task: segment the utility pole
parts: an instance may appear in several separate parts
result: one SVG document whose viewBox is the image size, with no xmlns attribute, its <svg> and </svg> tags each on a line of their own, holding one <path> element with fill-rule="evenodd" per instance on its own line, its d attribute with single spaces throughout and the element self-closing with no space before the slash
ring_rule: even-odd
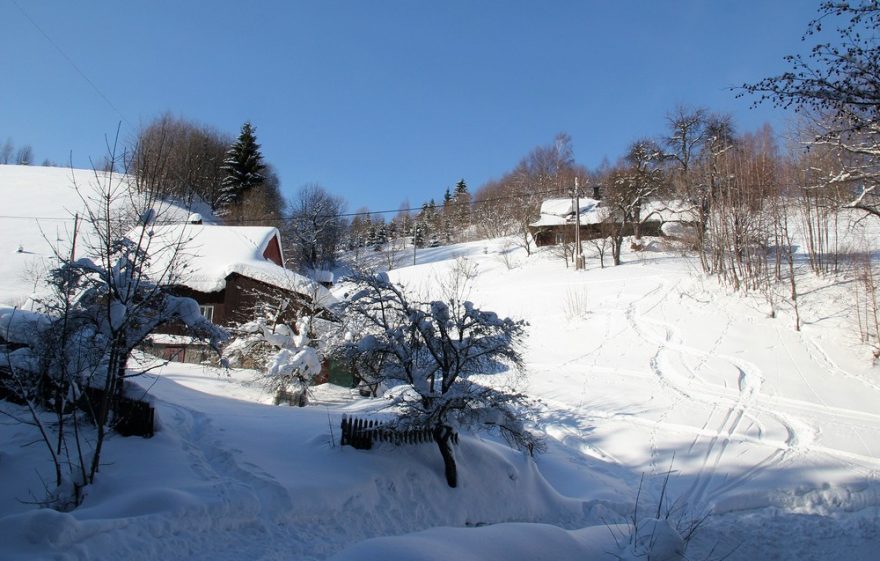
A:
<svg viewBox="0 0 880 561">
<path fill-rule="evenodd" d="M 575 228 L 575 249 L 574 254 L 575 270 L 583 269 L 585 264 L 581 249 L 580 232 L 580 215 L 578 178 L 575 176 L 574 191 Z"/>
<path fill-rule="evenodd" d="M 419 230 L 418 224 L 414 222 L 413 225 L 413 265 L 416 265 L 417 238 Z"/>
</svg>

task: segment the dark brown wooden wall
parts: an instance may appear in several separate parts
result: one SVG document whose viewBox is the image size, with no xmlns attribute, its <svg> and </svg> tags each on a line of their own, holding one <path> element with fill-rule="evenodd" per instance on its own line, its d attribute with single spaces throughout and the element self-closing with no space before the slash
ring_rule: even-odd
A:
<svg viewBox="0 0 880 561">
<path fill-rule="evenodd" d="M 530 228 L 537 246 L 555 245 L 557 233 L 564 237 L 565 242 L 574 242 L 574 225 L 561 225 L 559 226 L 548 226 L 537 228 Z M 608 228 L 617 226 L 607 223 L 598 224 L 581 224 L 580 229 L 580 236 L 582 240 L 597 239 L 604 235 L 603 228 L 606 233 Z M 650 221 L 640 224 L 640 235 L 645 236 L 662 236 L 661 223 L 657 221 Z M 634 228 L 632 223 L 628 223 L 623 234 L 629 236 L 634 235 Z"/>
<path fill-rule="evenodd" d="M 254 309 L 260 298 L 273 298 L 285 295 L 292 298 L 296 294 L 248 277 L 233 273 L 226 278 L 226 288 L 220 291 L 207 293 L 180 286 L 174 288 L 174 294 L 192 298 L 202 305 L 214 305 L 213 322 L 218 325 L 229 326 L 254 320 Z M 283 322 L 293 327 L 302 312 L 302 304 L 295 301 L 282 317 Z M 170 325 L 160 331 L 166 333 L 181 334 L 185 332 L 180 326 Z"/>
<path fill-rule="evenodd" d="M 294 292 L 285 290 L 239 274 L 233 273 L 227 279 L 224 322 L 220 325 L 229 325 L 253 320 L 253 310 L 260 298 L 268 297 L 273 299 L 280 296 L 295 296 Z M 282 317 L 283 322 L 293 327 L 302 310 L 302 304 L 294 303 Z"/>
<path fill-rule="evenodd" d="M 263 253 L 263 256 L 267 259 L 282 267 L 284 266 L 280 247 L 278 240 L 278 236 L 273 236 Z"/>
</svg>

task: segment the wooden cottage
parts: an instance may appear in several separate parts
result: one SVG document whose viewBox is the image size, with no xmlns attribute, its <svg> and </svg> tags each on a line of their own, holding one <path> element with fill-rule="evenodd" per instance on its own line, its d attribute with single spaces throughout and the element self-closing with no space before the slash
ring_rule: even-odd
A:
<svg viewBox="0 0 880 561">
<path fill-rule="evenodd" d="M 528 226 L 537 246 L 555 245 L 574 242 L 576 223 L 580 223 L 580 240 L 596 239 L 608 235 L 609 229 L 616 219 L 612 210 L 600 200 L 582 197 L 579 201 L 579 221 L 574 210 L 574 200 L 570 198 L 545 200 L 541 206 L 539 219 Z M 683 231 L 698 224 L 698 213 L 685 201 L 672 200 L 668 201 L 647 201 L 641 207 L 639 229 L 642 236 L 650 236 L 679 235 Z M 634 235 L 634 225 L 630 222 L 622 235 Z"/>
<path fill-rule="evenodd" d="M 292 326 L 304 310 L 326 309 L 336 301 L 326 288 L 317 282 L 284 268 L 279 232 L 275 227 L 190 224 L 154 225 L 151 257 L 157 270 L 165 270 L 176 252 L 174 275 L 170 281 L 176 294 L 193 298 L 197 301 L 204 316 L 220 326 L 233 326 L 255 319 L 259 302 L 283 302 L 286 306 L 280 320 Z M 207 349 L 193 342 L 174 326 L 169 326 L 164 332 L 151 336 L 147 350 L 165 358 L 189 362 L 199 362 L 207 357 Z"/>
<path fill-rule="evenodd" d="M 541 204 L 539 220 L 529 225 L 529 230 L 538 247 L 573 242 L 575 238 L 575 231 L 577 220 L 574 208 L 575 200 L 571 198 L 556 198 L 546 200 Z M 588 198 L 579 198 L 580 226 L 580 239 L 589 239 L 599 237 L 602 225 L 609 217 L 608 209 L 603 206 L 599 200 Z"/>
</svg>

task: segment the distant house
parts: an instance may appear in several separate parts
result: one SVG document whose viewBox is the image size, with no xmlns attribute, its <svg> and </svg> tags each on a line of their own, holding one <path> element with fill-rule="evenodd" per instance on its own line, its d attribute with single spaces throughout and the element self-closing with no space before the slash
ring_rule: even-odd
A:
<svg viewBox="0 0 880 561">
<path fill-rule="evenodd" d="M 539 219 L 528 226 L 537 246 L 555 245 L 575 240 L 576 215 L 574 198 L 555 198 L 545 200 L 541 206 Z M 581 239 L 589 239 L 598 236 L 601 224 L 605 222 L 610 215 L 607 208 L 602 205 L 601 201 L 590 198 L 579 198 L 580 228 Z"/>
<path fill-rule="evenodd" d="M 653 235 L 676 238 L 688 235 L 688 231 L 692 230 L 700 224 L 699 212 L 693 204 L 681 199 L 647 201 L 641 209 L 642 235 Z"/>
<path fill-rule="evenodd" d="M 537 246 L 555 245 L 574 241 L 576 224 L 580 223 L 580 240 L 594 239 L 606 235 L 608 226 L 615 220 L 614 213 L 600 200 L 582 197 L 579 201 L 579 221 L 574 209 L 574 200 L 570 198 L 545 200 L 541 206 L 539 219 L 529 225 L 529 230 L 533 237 Z M 698 223 L 698 213 L 683 200 L 648 201 L 641 207 L 640 234 L 647 236 L 657 236 L 672 235 Z M 623 235 L 633 235 L 633 225 L 629 223 Z"/>
<path fill-rule="evenodd" d="M 152 267 L 160 271 L 166 269 L 170 258 L 176 253 L 180 268 L 169 281 L 175 294 L 194 298 L 198 303 L 203 315 L 218 325 L 231 326 L 253 320 L 258 302 L 268 300 L 283 300 L 290 303 L 280 319 L 292 327 L 304 309 L 326 309 L 337 301 L 322 284 L 284 268 L 279 231 L 273 227 L 189 224 L 153 225 L 151 247 Z M 207 350 L 191 341 L 172 326 L 163 333 L 152 335 L 149 342 L 152 346 L 148 351 L 169 359 L 200 362 Z"/>
<path fill-rule="evenodd" d="M 335 276 L 332 271 L 324 270 L 312 270 L 308 272 L 308 276 L 313 280 L 317 282 L 326 288 L 332 288 L 334 284 L 335 280 Z"/>
</svg>

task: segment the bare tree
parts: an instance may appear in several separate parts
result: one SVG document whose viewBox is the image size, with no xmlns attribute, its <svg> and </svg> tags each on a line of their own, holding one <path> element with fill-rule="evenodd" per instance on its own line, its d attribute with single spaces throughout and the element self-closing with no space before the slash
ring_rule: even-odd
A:
<svg viewBox="0 0 880 561">
<path fill-rule="evenodd" d="M 808 23 L 803 39 L 814 38 L 818 41 L 807 56 L 795 55 L 785 57 L 792 70 L 742 86 L 744 92 L 759 96 L 756 104 L 766 101 L 785 108 L 791 107 L 814 118 L 818 130 L 809 143 L 814 146 L 826 146 L 840 152 L 839 164 L 817 178 L 816 187 L 845 187 L 851 192 L 844 205 L 880 218 L 880 85 L 880 51 L 877 32 L 880 27 L 880 4 L 874 0 L 861 0 L 850 2 L 827 0 L 819 4 L 819 16 Z M 820 40 L 821 34 L 835 21 L 839 22 L 834 40 Z"/>
<path fill-rule="evenodd" d="M 258 186 L 244 192 L 236 203 L 225 207 L 223 217 L 225 222 L 229 224 L 240 224 L 256 226 L 261 225 L 278 227 L 283 224 L 287 203 L 281 193 L 280 180 L 272 164 L 265 163 L 263 171 L 264 181 Z"/>
<path fill-rule="evenodd" d="M 0 164 L 9 164 L 12 160 L 12 155 L 14 151 L 14 145 L 11 138 L 7 138 L 3 144 L 0 148 Z"/>
<path fill-rule="evenodd" d="M 518 231 L 517 225 L 512 218 L 514 213 L 511 209 L 517 202 L 507 193 L 506 184 L 498 180 L 493 180 L 484 184 L 477 192 L 474 197 L 475 201 L 472 217 L 479 235 L 485 238 L 495 238 L 509 236 Z"/>
<path fill-rule="evenodd" d="M 640 139 L 631 144 L 625 157 L 627 165 L 617 177 L 619 195 L 627 199 L 626 207 L 632 221 L 634 237 L 637 241 L 641 239 L 641 233 L 640 228 L 643 217 L 642 209 L 647 202 L 656 197 L 664 191 L 667 185 L 662 165 L 665 159 L 665 155 L 657 144 L 651 139 Z"/>
<path fill-rule="evenodd" d="M 16 155 L 16 164 L 21 165 L 31 165 L 33 162 L 33 150 L 30 145 L 26 145 L 19 148 Z"/>
<path fill-rule="evenodd" d="M 529 226 L 537 218 L 541 203 L 547 198 L 558 196 L 569 196 L 577 177 L 581 185 L 587 185 L 589 180 L 587 170 L 574 162 L 571 137 L 565 133 L 559 133 L 551 144 L 535 147 L 513 169 L 499 179 L 487 183 L 477 191 L 475 198 L 476 203 L 475 214 L 479 229 L 495 237 L 512 234 L 529 256 L 534 248 Z"/>
<path fill-rule="evenodd" d="M 709 120 L 706 110 L 699 108 L 694 109 L 678 106 L 667 118 L 669 134 L 663 141 L 669 151 L 665 156 L 670 165 L 670 185 L 673 192 L 678 196 L 684 197 L 697 211 L 696 245 L 704 272 L 709 272 L 702 248 L 705 243 L 705 234 L 711 203 L 711 192 L 700 172 L 700 162 L 706 151 L 707 139 L 712 133 L 708 128 Z"/>
<path fill-rule="evenodd" d="M 392 221 L 395 225 L 396 234 L 404 239 L 403 248 L 406 247 L 405 238 L 412 235 L 413 218 L 410 212 L 410 204 L 408 199 L 404 199 L 401 203 L 397 214 Z"/>
<path fill-rule="evenodd" d="M 609 243 L 611 240 L 608 234 L 609 229 L 604 225 L 602 225 L 603 231 L 601 235 L 595 236 L 588 239 L 587 243 L 595 249 L 598 258 L 600 262 L 600 268 L 605 268 L 605 257 Z"/>
<path fill-rule="evenodd" d="M 711 213 L 706 238 L 706 259 L 710 272 L 734 288 L 747 290 L 759 288 L 765 276 L 768 263 L 768 250 L 776 230 L 771 205 L 778 194 L 779 160 L 771 128 L 766 126 L 755 134 L 743 135 L 734 146 L 715 159 L 713 173 L 718 173 L 718 181 L 713 189 Z"/>
<path fill-rule="evenodd" d="M 692 109 L 682 106 L 677 106 L 674 111 L 666 116 L 670 134 L 664 139 L 664 143 L 669 150 L 666 155 L 668 160 L 674 162 L 670 180 L 674 190 L 683 194 L 689 194 L 693 192 L 696 179 L 693 174 L 695 162 L 700 155 L 706 136 L 706 110 L 701 108 Z"/>
<path fill-rule="evenodd" d="M 293 262 L 301 268 L 313 270 L 332 265 L 335 261 L 337 248 L 342 244 L 345 226 L 343 216 L 346 204 L 342 198 L 331 194 L 319 184 L 308 184 L 301 188 L 288 202 L 290 215 L 285 225 L 285 236 L 292 250 L 289 254 Z"/>
<path fill-rule="evenodd" d="M 221 198 L 220 188 L 224 175 L 222 167 L 226 152 L 232 141 L 231 137 L 212 128 L 165 113 L 141 129 L 133 141 L 129 152 L 130 156 L 129 169 L 138 177 L 140 182 L 156 185 L 163 195 L 176 197 L 188 203 L 198 196 L 210 205 L 212 210 L 218 210 Z"/>
<path fill-rule="evenodd" d="M 874 359 L 880 358 L 880 299 L 878 299 L 878 281 L 875 266 L 869 254 L 866 252 L 858 267 L 856 288 L 853 292 L 855 307 L 861 340 L 862 342 L 871 346 Z"/>
<path fill-rule="evenodd" d="M 612 253 L 613 264 L 616 266 L 621 264 L 623 241 L 631 227 L 633 216 L 632 208 L 634 199 L 633 194 L 630 189 L 631 183 L 626 173 L 622 168 L 611 170 L 607 177 L 605 191 L 602 201 L 603 206 L 607 209 L 608 215 L 605 219 L 606 226 L 603 226 L 610 241 Z"/>
<path fill-rule="evenodd" d="M 822 183 L 822 177 L 830 170 L 838 167 L 840 152 L 826 146 L 812 146 L 810 150 L 802 151 L 799 144 L 790 157 L 794 169 L 789 169 L 787 183 L 799 186 L 796 193 L 799 199 L 798 211 L 804 244 L 809 260 L 810 269 L 817 275 L 840 272 L 843 254 L 847 249 L 840 233 L 843 226 L 841 218 L 842 207 L 849 201 L 850 190 L 841 185 L 829 186 L 818 188 L 814 186 Z M 811 139 L 816 135 L 808 124 L 808 131 L 798 130 L 797 140 Z"/>
<path fill-rule="evenodd" d="M 77 258 L 74 250 L 56 255 L 59 266 L 50 272 L 47 281 L 50 292 L 36 301 L 41 313 L 27 317 L 5 312 L 3 339 L 17 338 L 21 348 L 0 348 L 0 360 L 10 367 L 15 392 L 28 405 L 28 410 L 56 464 L 56 492 L 70 495 L 59 504 L 76 507 L 81 498 L 80 489 L 96 480 L 108 431 L 120 420 L 120 402 L 125 396 L 126 380 L 146 372 L 129 366 L 134 349 L 159 326 L 172 322 L 182 323 L 209 340 L 215 350 L 226 334 L 203 317 L 195 300 L 173 296 L 169 289 L 177 274 L 180 250 L 186 238 L 167 244 L 153 238 L 152 225 L 167 207 L 153 189 L 112 168 L 108 173 L 95 171 L 92 186 L 75 185 L 84 205 L 83 222 L 89 232 L 81 237 L 85 256 Z M 74 401 L 84 408 L 95 428 L 93 433 L 82 425 Z M 40 422 L 40 409 L 50 406 L 57 418 L 51 425 Z M 22 326 L 15 317 L 24 317 Z M 65 465 L 66 475 L 58 466 Z"/>
<path fill-rule="evenodd" d="M 698 171 L 699 177 L 696 189 L 691 194 L 691 202 L 697 207 L 699 222 L 697 233 L 697 246 L 704 273 L 713 273 L 715 264 L 706 256 L 709 252 L 707 234 L 708 229 L 712 227 L 713 205 L 721 197 L 721 193 L 728 189 L 733 176 L 729 164 L 734 159 L 733 152 L 736 145 L 736 139 L 732 118 L 728 115 L 710 115 L 706 116 L 704 146 L 698 162 Z"/>
</svg>

